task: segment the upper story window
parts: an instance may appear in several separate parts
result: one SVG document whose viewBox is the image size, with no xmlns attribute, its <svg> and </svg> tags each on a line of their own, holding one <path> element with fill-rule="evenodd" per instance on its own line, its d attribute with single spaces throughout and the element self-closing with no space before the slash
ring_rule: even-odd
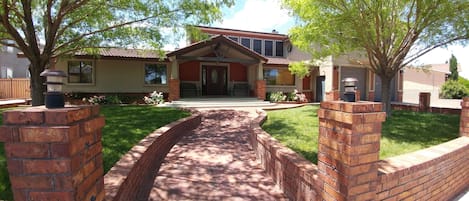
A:
<svg viewBox="0 0 469 201">
<path fill-rule="evenodd" d="M 264 43 L 264 55 L 267 56 L 273 56 L 273 41 L 267 40 L 265 40 Z"/>
<path fill-rule="evenodd" d="M 229 39 L 234 40 L 232 41 L 238 42 L 238 37 L 230 36 Z"/>
<path fill-rule="evenodd" d="M 144 80 L 145 84 L 167 84 L 167 69 L 166 64 L 145 64 L 145 73 Z"/>
<path fill-rule="evenodd" d="M 248 38 L 241 38 L 241 44 L 247 48 L 251 49 L 251 40 Z"/>
<path fill-rule="evenodd" d="M 253 42 L 253 51 L 258 52 L 256 53 L 262 54 L 262 41 L 257 39 L 254 39 Z"/>
<path fill-rule="evenodd" d="M 284 56 L 284 51 L 283 46 L 284 48 L 284 42 L 280 41 L 276 41 L 275 46 L 275 56 L 282 57 Z"/>
<path fill-rule="evenodd" d="M 84 83 L 88 84 L 89 83 L 93 83 L 93 71 L 94 73 L 93 66 L 93 62 L 91 61 L 69 61 L 68 64 L 68 82 L 71 83 Z"/>
</svg>

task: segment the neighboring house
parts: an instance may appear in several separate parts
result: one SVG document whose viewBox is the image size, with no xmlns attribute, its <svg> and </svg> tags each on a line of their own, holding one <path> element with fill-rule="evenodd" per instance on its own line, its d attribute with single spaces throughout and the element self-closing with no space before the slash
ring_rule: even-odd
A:
<svg viewBox="0 0 469 201">
<path fill-rule="evenodd" d="M 418 103 L 419 95 L 420 92 L 431 92 L 431 99 L 435 100 L 439 99 L 439 94 L 441 86 L 447 81 L 450 74 L 451 74 L 449 64 L 431 64 L 421 67 L 411 67 L 405 68 L 404 73 L 404 97 L 403 101 L 405 102 Z M 462 71 L 458 64 L 458 72 Z"/>
<path fill-rule="evenodd" d="M 17 55 L 19 51 L 19 50 L 13 47 L 7 46 L 2 46 L 0 49 L 0 78 L 29 78 L 30 74 L 28 68 L 30 63 L 27 58 L 19 58 Z"/>
<path fill-rule="evenodd" d="M 288 64 L 293 61 L 310 61 L 310 56 L 294 47 L 289 40 L 288 36 L 274 32 L 266 33 L 198 26 L 202 32 L 209 34 L 209 39 L 192 43 L 186 47 L 168 53 L 161 59 L 157 53 L 139 50 L 112 49 L 102 50 L 98 57 L 78 54 L 73 59 L 59 59 L 55 65 L 56 69 L 64 70 L 69 75 L 65 88 L 67 92 L 86 93 L 147 93 L 155 90 L 169 93 L 169 100 L 176 100 L 180 98 L 202 96 L 214 97 L 225 96 L 247 96 L 265 99 L 267 93 L 279 91 L 286 92 L 298 91 L 304 93 L 311 101 L 338 100 L 343 89 L 341 80 L 346 77 L 355 77 L 359 80 L 358 87 L 362 100 L 379 100 L 381 95 L 378 91 L 380 82 L 366 67 L 363 63 L 350 55 L 338 57 L 329 57 L 321 61 L 317 66 L 312 68 L 310 75 L 302 79 L 292 75 L 288 69 Z M 402 89 L 402 85 L 397 80 L 394 85 L 393 95 L 394 101 L 403 96 L 394 89 Z"/>
</svg>

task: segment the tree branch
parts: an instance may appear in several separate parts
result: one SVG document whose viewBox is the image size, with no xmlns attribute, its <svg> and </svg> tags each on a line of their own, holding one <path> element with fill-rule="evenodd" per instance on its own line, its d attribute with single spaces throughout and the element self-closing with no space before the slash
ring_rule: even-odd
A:
<svg viewBox="0 0 469 201">
<path fill-rule="evenodd" d="M 162 15 L 160 14 L 156 15 L 155 15 L 139 19 L 126 22 L 122 23 L 107 27 L 103 29 L 98 30 L 86 33 L 72 39 L 67 42 L 62 44 L 54 49 L 52 52 L 55 53 L 62 48 L 80 40 L 88 36 L 90 36 L 99 33 L 105 32 L 113 29 L 122 27 L 136 23 L 146 21 L 150 19 L 159 17 Z M 176 10 L 169 11 L 168 13 L 172 13 L 180 11 L 180 9 L 176 9 Z"/>
<path fill-rule="evenodd" d="M 402 64 L 402 66 L 406 66 L 425 54 L 439 47 L 441 47 L 456 41 L 465 39 L 469 39 L 467 36 L 459 36 L 450 39 L 446 41 L 441 42 L 434 45 L 432 45 L 422 49 L 416 53 L 412 55 L 405 60 L 405 63 Z"/>
</svg>

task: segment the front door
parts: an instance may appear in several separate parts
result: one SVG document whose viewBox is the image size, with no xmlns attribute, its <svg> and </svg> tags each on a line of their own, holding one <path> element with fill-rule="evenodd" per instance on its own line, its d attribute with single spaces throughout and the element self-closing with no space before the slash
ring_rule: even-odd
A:
<svg viewBox="0 0 469 201">
<path fill-rule="evenodd" d="M 203 82 L 202 84 L 203 88 L 203 95 L 227 95 L 227 67 L 219 66 L 203 66 L 202 72 Z"/>
</svg>

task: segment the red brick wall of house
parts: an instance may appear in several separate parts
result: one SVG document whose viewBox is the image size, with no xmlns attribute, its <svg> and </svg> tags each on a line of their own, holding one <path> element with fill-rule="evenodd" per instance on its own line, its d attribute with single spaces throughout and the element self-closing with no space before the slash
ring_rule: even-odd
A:
<svg viewBox="0 0 469 201">
<path fill-rule="evenodd" d="M 304 77 L 302 81 L 303 85 L 303 90 L 311 90 L 311 76 L 307 76 L 305 77 Z"/>
<path fill-rule="evenodd" d="M 198 61 L 190 61 L 180 64 L 179 65 L 179 77 L 181 81 L 200 81 L 200 62 Z"/>
<path fill-rule="evenodd" d="M 229 81 L 247 81 L 247 67 L 241 64 L 237 63 L 231 63 L 230 66 L 230 76 Z"/>
</svg>

